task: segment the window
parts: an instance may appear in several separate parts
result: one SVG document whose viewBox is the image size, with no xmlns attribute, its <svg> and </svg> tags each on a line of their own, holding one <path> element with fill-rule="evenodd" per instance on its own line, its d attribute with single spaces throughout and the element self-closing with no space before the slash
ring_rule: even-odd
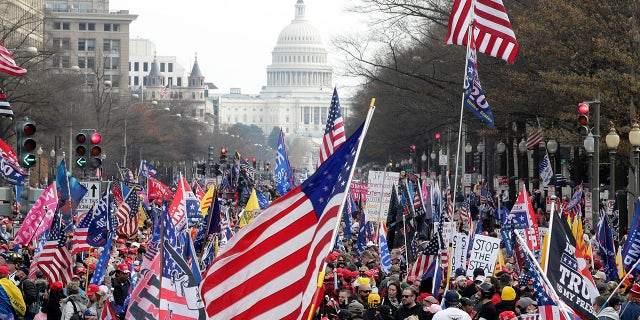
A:
<svg viewBox="0 0 640 320">
<path fill-rule="evenodd" d="M 134 71 L 139 71 L 139 62 L 134 62 Z"/>
<path fill-rule="evenodd" d="M 105 23 L 103 28 L 105 32 L 106 31 L 111 31 L 111 24 L 109 24 Z"/>
<path fill-rule="evenodd" d="M 103 42 L 103 52 L 107 53 L 112 52 L 120 52 L 120 40 L 116 39 L 104 39 Z"/>
<path fill-rule="evenodd" d="M 311 111 L 309 107 L 304 107 L 303 116 L 303 122 L 304 124 L 308 124 L 310 123 Z"/>
<path fill-rule="evenodd" d="M 62 29 L 65 30 L 70 30 L 70 23 L 68 22 L 63 22 L 62 25 Z"/>
<path fill-rule="evenodd" d="M 143 71 L 146 72 L 148 71 L 148 62 L 144 62 L 143 65 Z"/>
<path fill-rule="evenodd" d="M 67 56 L 63 56 L 61 62 L 61 67 L 64 68 L 70 68 L 70 58 Z"/>
<path fill-rule="evenodd" d="M 78 67 L 82 69 L 86 68 L 85 59 L 85 57 L 78 57 Z"/>
<path fill-rule="evenodd" d="M 55 49 L 70 50 L 70 38 L 53 38 L 53 48 Z"/>
<path fill-rule="evenodd" d="M 182 86 L 182 79 L 181 77 L 177 77 L 177 86 L 181 86 L 180 87 Z"/>
<path fill-rule="evenodd" d="M 95 57 L 87 57 L 87 68 L 90 69 L 95 69 Z"/>
<path fill-rule="evenodd" d="M 54 22 L 54 29 L 57 30 L 70 30 L 70 23 L 68 22 Z"/>
<path fill-rule="evenodd" d="M 119 32 L 120 30 L 120 24 L 114 24 L 113 23 L 112 28 L 114 32 Z"/>
<path fill-rule="evenodd" d="M 165 72 L 165 63 L 160 63 L 160 72 Z"/>
<path fill-rule="evenodd" d="M 134 83 L 132 83 L 136 86 L 140 85 L 139 84 L 139 78 L 138 76 L 134 76 Z"/>
<path fill-rule="evenodd" d="M 87 26 L 89 31 L 95 31 L 95 23 L 88 23 L 88 25 Z"/>
<path fill-rule="evenodd" d="M 95 51 L 95 39 L 87 39 L 86 43 L 87 45 L 87 51 Z"/>
<path fill-rule="evenodd" d="M 86 39 L 78 39 L 78 51 L 86 51 Z"/>
<path fill-rule="evenodd" d="M 85 23 L 79 23 L 79 27 L 78 25 L 79 30 L 87 30 L 87 24 Z"/>
<path fill-rule="evenodd" d="M 195 100 L 196 96 L 195 97 L 195 92 L 192 92 L 192 99 Z"/>
<path fill-rule="evenodd" d="M 173 63 L 168 63 L 168 72 L 173 72 Z"/>
<path fill-rule="evenodd" d="M 173 84 L 173 79 L 172 77 L 168 77 L 167 84 L 168 82 L 168 85 L 172 86 Z"/>
<path fill-rule="evenodd" d="M 314 107 L 313 112 L 313 123 L 317 125 L 321 123 L 320 120 L 320 107 Z"/>
<path fill-rule="evenodd" d="M 115 70 L 119 69 L 120 59 L 119 57 L 104 57 L 104 69 L 108 69 Z"/>
</svg>

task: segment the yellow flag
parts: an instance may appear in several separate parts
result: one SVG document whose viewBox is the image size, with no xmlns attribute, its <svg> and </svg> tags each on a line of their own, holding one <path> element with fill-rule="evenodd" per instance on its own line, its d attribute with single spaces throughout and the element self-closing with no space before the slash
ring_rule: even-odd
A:
<svg viewBox="0 0 640 320">
<path fill-rule="evenodd" d="M 239 226 L 241 228 L 245 226 L 252 221 L 254 216 L 254 212 L 260 210 L 259 204 L 257 196 L 255 189 L 252 189 L 252 192 L 250 196 L 244 209 L 244 212 L 240 220 Z"/>
<path fill-rule="evenodd" d="M 144 223 L 146 219 L 146 214 L 143 207 L 142 203 L 140 203 L 138 207 L 138 215 L 137 213 L 138 221 L 138 227 L 140 228 L 144 227 Z"/>
<path fill-rule="evenodd" d="M 621 254 L 622 248 L 618 248 L 616 256 L 616 264 L 618 271 L 618 275 L 620 279 L 624 278 L 625 274 L 626 276 L 623 266 L 622 258 Z"/>
<path fill-rule="evenodd" d="M 4 290 L 8 297 L 13 308 L 16 312 L 18 317 L 21 319 L 24 317 L 26 310 L 26 306 L 23 297 L 22 293 L 18 287 L 12 281 L 7 278 L 0 279 L 0 284 Z"/>
<path fill-rule="evenodd" d="M 213 199 L 215 191 L 215 186 L 211 186 L 213 187 L 209 188 L 202 200 L 200 204 L 200 209 L 203 216 L 203 217 L 207 215 L 206 214 L 213 201 Z"/>
<path fill-rule="evenodd" d="M 502 271 L 502 269 L 504 266 L 504 259 L 501 248 L 499 251 L 498 249 L 498 256 L 494 269 L 494 271 L 493 275 L 495 276 L 498 272 Z"/>
</svg>

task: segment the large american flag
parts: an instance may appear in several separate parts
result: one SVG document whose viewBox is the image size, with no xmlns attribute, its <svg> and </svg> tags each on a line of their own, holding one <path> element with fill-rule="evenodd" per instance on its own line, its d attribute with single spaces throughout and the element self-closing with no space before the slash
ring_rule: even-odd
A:
<svg viewBox="0 0 640 320">
<path fill-rule="evenodd" d="M 42 249 L 36 259 L 37 266 L 47 278 L 50 284 L 56 281 L 67 283 L 71 278 L 71 267 L 73 263 L 72 255 L 66 245 L 66 235 L 64 231 L 65 227 L 58 211 L 53 218 L 49 235 Z"/>
<path fill-rule="evenodd" d="M 329 111 L 327 122 L 325 128 L 325 132 L 320 150 L 319 161 L 318 165 L 320 165 L 340 147 L 345 141 L 346 137 L 344 129 L 344 124 L 340 109 L 340 104 L 336 87 L 334 90 Z"/>
<path fill-rule="evenodd" d="M 5 47 L 1 41 L 0 44 L 0 71 L 11 75 L 18 76 L 23 76 L 27 74 L 27 70 L 17 65 L 12 56 Z"/>
<path fill-rule="evenodd" d="M 532 131 L 527 138 L 526 143 L 526 148 L 528 149 L 532 149 L 537 146 L 543 141 L 543 137 L 542 130 L 541 128 L 537 128 Z"/>
<path fill-rule="evenodd" d="M 334 238 L 334 231 L 340 220 L 340 206 L 344 202 L 364 129 L 363 125 L 303 183 L 275 201 L 249 225 L 239 231 L 227 244 L 208 269 L 201 284 L 201 291 L 209 319 L 301 319 L 306 316 L 303 312 L 309 308 L 316 289 L 318 272 L 324 265 L 324 260 L 331 249 Z"/>
<path fill-rule="evenodd" d="M 445 42 L 448 44 L 467 45 L 469 25 L 473 22 L 475 41 L 477 45 L 477 50 L 491 56 L 503 59 L 512 64 L 518 52 L 519 47 L 502 0 L 455 0 L 449 20 L 449 27 Z M 471 7 L 475 2 L 475 8 Z"/>
<path fill-rule="evenodd" d="M 126 238 L 130 238 L 136 235 L 138 230 L 138 222 L 137 215 L 139 208 L 139 198 L 135 189 L 130 189 L 129 193 L 127 196 L 117 209 L 116 214 L 118 221 L 117 233 L 118 235 Z"/>
</svg>

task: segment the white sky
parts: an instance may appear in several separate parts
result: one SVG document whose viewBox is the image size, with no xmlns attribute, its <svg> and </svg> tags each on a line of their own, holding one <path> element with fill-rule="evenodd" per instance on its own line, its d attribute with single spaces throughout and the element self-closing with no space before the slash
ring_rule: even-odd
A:
<svg viewBox="0 0 640 320">
<path fill-rule="evenodd" d="M 199 64 L 206 82 L 213 82 L 219 89 L 219 93 L 228 93 L 230 88 L 240 87 L 243 93 L 259 93 L 262 86 L 266 84 L 266 68 L 271 62 L 271 52 L 275 45 L 279 32 L 293 20 L 296 0 L 180 0 L 166 3 L 155 0 L 110 0 L 110 10 L 128 10 L 139 17 L 131 24 L 130 37 L 148 39 L 155 43 L 158 55 L 174 56 L 189 72 L 196 52 Z M 335 34 L 348 34 L 355 30 L 363 30 L 365 26 L 363 17 L 347 13 L 344 9 L 353 1 L 343 0 L 305 0 L 307 20 L 323 33 L 323 39 L 330 53 L 330 62 L 339 59 L 331 46 L 331 36 Z M 340 87 L 353 84 L 353 80 L 334 78 L 334 84 Z M 332 63 L 336 74 L 338 64 Z"/>
</svg>

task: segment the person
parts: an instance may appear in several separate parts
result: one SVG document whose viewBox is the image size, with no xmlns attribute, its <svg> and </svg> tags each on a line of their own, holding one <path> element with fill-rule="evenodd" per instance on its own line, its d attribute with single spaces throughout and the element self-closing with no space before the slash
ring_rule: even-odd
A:
<svg viewBox="0 0 640 320">
<path fill-rule="evenodd" d="M 17 286 L 22 293 L 25 304 L 27 308 L 25 314 L 25 320 L 29 320 L 33 319 L 35 315 L 39 312 L 40 307 L 41 306 L 37 305 L 38 292 L 34 283 L 31 279 L 28 278 L 29 269 L 23 266 L 16 271 L 16 275 L 15 279 L 19 281 Z"/>
<path fill-rule="evenodd" d="M 379 294 L 375 293 L 372 293 L 368 295 L 368 304 L 366 310 L 364 311 L 363 318 L 365 320 L 377 320 L 377 308 L 381 303 L 381 299 Z"/>
<path fill-rule="evenodd" d="M 620 314 L 620 320 L 637 320 L 640 315 L 640 286 L 638 283 L 634 283 L 627 295 L 626 302 L 622 303 Z"/>
<path fill-rule="evenodd" d="M 339 309 L 347 309 L 348 305 L 351 301 L 351 291 L 350 289 L 342 288 L 339 292 L 338 297 Z"/>
<path fill-rule="evenodd" d="M 505 286 L 502 290 L 501 295 L 501 301 L 494 305 L 498 313 L 506 311 L 511 311 L 515 312 L 516 304 L 516 293 L 513 287 L 509 286 Z"/>
<path fill-rule="evenodd" d="M 75 281 L 70 281 L 66 287 L 67 294 L 67 298 L 62 300 L 62 320 L 70 320 L 74 314 L 83 315 L 89 303 L 89 298 L 85 294 L 81 294 L 80 291 L 79 283 Z"/>
<path fill-rule="evenodd" d="M 487 282 L 484 282 L 478 286 L 480 296 L 481 306 L 478 311 L 474 319 L 481 320 L 494 320 L 498 318 L 498 314 L 496 308 L 492 302 L 492 298 L 496 292 L 495 288 L 492 284 Z"/>
<path fill-rule="evenodd" d="M 358 286 L 357 291 L 357 297 L 356 297 L 359 303 L 363 305 L 363 306 L 368 304 L 368 296 L 372 293 L 372 289 L 369 283 L 363 283 Z"/>
<path fill-rule="evenodd" d="M 499 320 L 516 320 L 518 319 L 516 315 L 513 311 L 504 311 L 499 314 Z"/>
<path fill-rule="evenodd" d="M 473 318 L 475 315 L 475 310 L 474 310 L 472 301 L 469 298 L 463 297 L 461 298 L 460 299 L 460 309 L 468 313 L 471 318 Z"/>
<path fill-rule="evenodd" d="M 84 313 L 84 320 L 95 320 L 99 319 L 100 315 L 101 315 L 104 302 L 103 295 L 98 285 L 94 284 L 90 284 L 87 290 L 87 295 L 89 299 L 89 303 L 85 312 Z"/>
<path fill-rule="evenodd" d="M 471 320 L 470 315 L 466 312 L 460 309 L 460 299 L 459 294 L 455 291 L 450 290 L 445 293 L 444 298 L 444 302 L 446 309 L 441 311 L 436 312 L 433 317 L 433 320 Z"/>
<path fill-rule="evenodd" d="M 394 315 L 396 319 L 404 319 L 412 315 L 416 315 L 420 320 L 426 319 L 428 316 L 426 311 L 424 311 L 423 306 L 416 303 L 416 300 L 418 296 L 418 291 L 414 287 L 410 286 L 405 288 L 402 292 L 402 304 L 395 313 Z"/>
<path fill-rule="evenodd" d="M 128 294 L 129 288 L 131 284 L 130 277 L 131 272 L 128 265 L 124 263 L 120 263 L 116 268 L 114 277 L 112 279 L 111 283 L 113 290 L 113 298 L 115 303 L 118 307 L 122 307 Z M 124 319 L 124 315 L 125 311 L 120 316 L 121 319 Z"/>
<path fill-rule="evenodd" d="M 595 298 L 593 305 L 598 320 L 620 320 L 619 312 L 621 308 L 621 301 L 619 297 L 615 295 L 612 295 L 604 309 L 602 307 L 607 300 L 609 295 L 602 295 Z"/>
<path fill-rule="evenodd" d="M 463 275 L 461 275 L 456 277 L 454 284 L 457 291 L 460 295 L 461 296 L 465 296 L 463 295 L 467 286 L 467 278 Z"/>
<path fill-rule="evenodd" d="M 25 315 L 26 307 L 22 294 L 17 286 L 8 278 L 9 270 L 5 264 L 0 267 L 0 285 L 5 293 L 2 299 L 2 303 L 6 306 L 11 306 L 13 310 L 12 311 L 16 318 L 21 318 Z"/>
<path fill-rule="evenodd" d="M 394 311 L 387 305 L 379 305 L 377 309 L 376 315 L 377 319 L 382 320 L 395 320 L 395 318 L 393 315 Z"/>
<path fill-rule="evenodd" d="M 537 302 L 529 297 L 523 297 L 518 300 L 517 306 L 519 310 L 521 315 L 524 314 L 536 314 L 538 313 Z"/>
<path fill-rule="evenodd" d="M 61 281 L 56 281 L 51 284 L 48 290 L 43 297 L 43 305 L 41 311 L 47 315 L 47 320 L 58 320 L 62 318 L 60 306 L 61 301 L 65 296 L 63 292 L 63 285 Z"/>
<path fill-rule="evenodd" d="M 401 285 L 397 280 L 393 282 L 389 283 L 386 294 L 383 299 L 381 305 L 389 306 L 392 311 L 392 314 L 396 312 L 400 305 L 401 301 L 399 296 L 400 296 L 402 290 Z"/>
<path fill-rule="evenodd" d="M 348 307 L 348 311 L 352 314 L 352 320 L 363 320 L 362 315 L 363 317 L 364 309 L 364 305 L 359 302 L 360 301 L 354 300 L 356 301 L 351 302 Z"/>
</svg>

